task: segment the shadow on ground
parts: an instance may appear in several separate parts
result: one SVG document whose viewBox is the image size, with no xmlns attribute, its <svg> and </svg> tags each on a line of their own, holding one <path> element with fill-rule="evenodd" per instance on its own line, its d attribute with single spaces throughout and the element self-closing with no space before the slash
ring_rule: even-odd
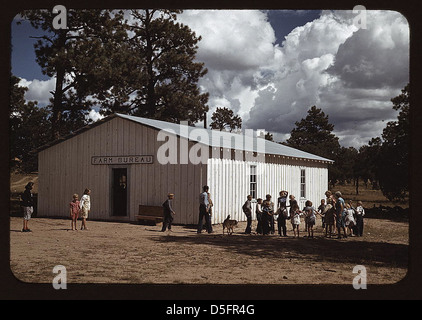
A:
<svg viewBox="0 0 422 320">
<path fill-rule="evenodd" d="M 407 268 L 408 264 L 408 245 L 382 242 L 372 242 L 359 238 L 350 237 L 346 239 L 337 240 L 332 238 L 316 237 L 314 239 L 286 237 L 236 234 L 229 236 L 224 236 L 220 234 L 203 234 L 191 236 L 175 236 L 170 234 L 152 238 L 151 240 L 164 243 L 171 243 L 183 245 L 203 245 L 221 247 L 229 253 L 249 256 L 252 258 L 277 258 L 295 260 L 300 259 L 318 263 L 345 263 L 362 264 L 368 266 L 384 267 Z"/>
</svg>

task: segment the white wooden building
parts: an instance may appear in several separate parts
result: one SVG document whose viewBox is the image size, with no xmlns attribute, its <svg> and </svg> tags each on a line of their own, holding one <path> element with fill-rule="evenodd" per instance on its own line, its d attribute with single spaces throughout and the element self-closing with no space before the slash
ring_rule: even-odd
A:
<svg viewBox="0 0 422 320">
<path fill-rule="evenodd" d="M 176 212 L 174 224 L 197 224 L 199 214 L 199 195 L 204 185 L 208 185 L 214 205 L 212 223 L 221 223 L 229 213 L 232 218 L 241 221 L 246 220 L 241 208 L 249 193 L 255 198 L 265 198 L 265 194 L 271 194 L 275 203 L 280 190 L 285 190 L 294 195 L 302 208 L 306 200 L 311 200 L 317 207 L 328 187 L 328 165 L 333 161 L 260 138 L 251 139 L 245 134 L 235 134 L 119 114 L 115 114 L 81 129 L 69 136 L 41 148 L 38 153 L 39 169 L 38 216 L 50 216 L 67 217 L 69 204 L 74 193 L 82 194 L 85 188 L 91 189 L 91 209 L 89 220 L 134 221 L 140 204 L 161 206 L 169 192 L 175 194 L 174 206 Z"/>
</svg>

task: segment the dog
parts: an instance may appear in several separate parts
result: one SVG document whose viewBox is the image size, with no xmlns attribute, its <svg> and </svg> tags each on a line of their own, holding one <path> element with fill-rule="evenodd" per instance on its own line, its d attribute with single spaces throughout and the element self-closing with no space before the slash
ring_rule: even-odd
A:
<svg viewBox="0 0 422 320">
<path fill-rule="evenodd" d="M 224 230 L 227 229 L 228 236 L 229 234 L 230 236 L 233 232 L 234 227 L 236 227 L 238 223 L 237 220 L 232 220 L 231 221 L 230 216 L 229 214 L 225 220 L 224 219 L 223 226 L 223 236 L 224 234 Z"/>
</svg>

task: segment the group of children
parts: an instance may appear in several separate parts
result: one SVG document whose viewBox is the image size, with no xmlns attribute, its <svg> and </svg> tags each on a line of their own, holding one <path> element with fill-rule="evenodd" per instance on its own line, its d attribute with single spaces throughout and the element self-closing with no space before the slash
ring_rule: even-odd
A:
<svg viewBox="0 0 422 320">
<path fill-rule="evenodd" d="M 288 191 L 280 191 L 276 206 L 271 200 L 271 195 L 266 195 L 266 199 L 257 198 L 256 214 L 258 223 L 256 233 L 266 235 L 275 233 L 275 220 L 274 216 L 277 216 L 278 234 L 285 237 L 287 236 L 286 220 L 290 220 L 294 233 L 294 237 L 299 237 L 301 220 L 303 218 L 305 225 L 305 231 L 310 239 L 314 237 L 314 228 L 316 221 L 316 215 L 320 215 L 322 219 L 322 225 L 326 237 L 330 237 L 337 232 L 337 237 L 340 238 L 342 229 L 344 233 L 344 237 L 347 237 L 347 230 L 349 236 L 355 235 L 358 236 L 363 236 L 363 219 L 365 212 L 361 201 L 357 202 L 358 206 L 354 208 L 351 200 L 346 205 L 343 199 L 340 192 L 336 192 L 334 197 L 330 191 L 325 192 L 327 199 L 327 204 L 325 199 L 321 199 L 321 204 L 316 210 L 311 201 L 306 200 L 304 209 L 300 210 L 298 203 L 293 195 L 288 196 Z M 289 204 L 286 203 L 289 198 Z"/>
<path fill-rule="evenodd" d="M 71 227 L 72 231 L 77 229 L 77 221 L 80 217 L 82 221 L 81 224 L 81 230 L 88 230 L 86 223 L 90 209 L 91 203 L 90 199 L 90 195 L 91 191 L 87 188 L 84 193 L 80 200 L 78 194 L 73 194 L 73 200 L 71 201 L 69 206 L 70 208 Z"/>
<path fill-rule="evenodd" d="M 337 233 L 337 237 L 341 238 L 341 230 L 343 233 L 344 237 L 351 236 L 362 236 L 363 232 L 365 211 L 362 205 L 362 201 L 357 201 L 357 207 L 354 208 L 351 200 L 346 204 L 340 191 L 338 191 L 333 195 L 330 191 L 326 191 L 327 203 L 322 198 L 320 207 L 318 207 L 318 211 L 321 214 L 326 236 L 331 237 L 331 235 Z"/>
</svg>

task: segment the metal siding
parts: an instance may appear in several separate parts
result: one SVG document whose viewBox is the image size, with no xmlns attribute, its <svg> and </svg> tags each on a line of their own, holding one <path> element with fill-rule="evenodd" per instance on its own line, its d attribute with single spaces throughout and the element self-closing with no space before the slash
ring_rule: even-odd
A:
<svg viewBox="0 0 422 320">
<path fill-rule="evenodd" d="M 214 223 L 222 223 L 229 213 L 232 219 L 246 222 L 246 217 L 243 213 L 241 208 L 249 193 L 250 165 L 257 165 L 257 197 L 265 199 L 266 194 L 272 195 L 272 200 L 276 205 L 280 190 L 284 189 L 295 196 L 301 208 L 303 207 L 306 200 L 311 200 L 314 206 L 318 206 L 321 198 L 323 198 L 327 182 L 328 171 L 326 167 L 317 166 L 313 164 L 294 160 L 280 159 L 271 159 L 279 163 L 269 163 L 242 161 L 212 158 L 208 160 L 208 183 L 213 196 L 214 206 L 212 221 Z M 300 171 L 303 167 L 306 172 L 306 187 L 307 193 L 305 198 L 300 199 Z"/>
</svg>

